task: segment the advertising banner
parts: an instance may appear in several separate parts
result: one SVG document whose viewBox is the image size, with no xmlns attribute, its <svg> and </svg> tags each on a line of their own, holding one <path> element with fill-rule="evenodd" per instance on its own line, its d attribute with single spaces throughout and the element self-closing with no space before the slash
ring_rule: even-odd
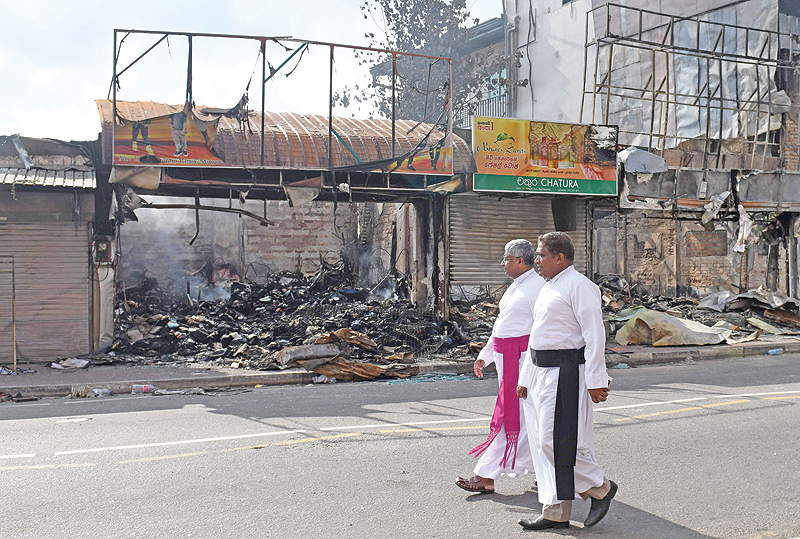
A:
<svg viewBox="0 0 800 539">
<path fill-rule="evenodd" d="M 440 175 L 453 176 L 453 153 L 452 134 L 450 132 L 432 144 L 421 145 L 406 156 L 389 164 L 387 170 L 394 173 Z"/>
<path fill-rule="evenodd" d="M 613 196 L 617 194 L 616 151 L 618 129 L 612 126 L 583 125 L 498 118 L 475 117 L 473 121 L 473 145 L 476 168 L 473 184 L 474 191 L 528 192 L 581 195 L 602 195 Z"/>
<path fill-rule="evenodd" d="M 196 114 L 188 104 L 182 110 L 178 110 L 171 114 L 140 120 L 131 120 L 118 115 L 114 131 L 114 164 L 125 165 L 192 166 L 207 167 L 227 165 L 213 146 L 219 117 Z"/>
</svg>

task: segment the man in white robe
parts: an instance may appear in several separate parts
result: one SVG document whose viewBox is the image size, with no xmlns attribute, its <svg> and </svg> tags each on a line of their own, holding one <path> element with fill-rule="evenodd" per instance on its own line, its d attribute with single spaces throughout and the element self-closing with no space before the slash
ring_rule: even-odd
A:
<svg viewBox="0 0 800 539">
<path fill-rule="evenodd" d="M 519 371 L 527 355 L 530 328 L 533 320 L 533 308 L 544 281 L 533 268 L 535 255 L 535 249 L 529 241 L 517 238 L 506 245 L 502 265 L 506 273 L 513 281 L 500 300 L 498 317 L 493 327 L 492 335 L 474 363 L 474 371 L 477 377 L 482 377 L 485 366 L 494 362 L 497 369 L 500 388 L 488 440 L 469 452 L 476 455 L 482 454 L 474 470 L 475 476 L 469 479 L 459 478 L 455 483 L 461 488 L 470 492 L 485 493 L 494 492 L 494 480 L 502 474 L 513 477 L 533 472 L 533 467 L 521 400 L 516 393 Z M 510 413 L 510 406 L 516 407 L 517 413 Z M 516 422 L 510 416 L 516 416 Z"/>
<path fill-rule="evenodd" d="M 602 319 L 601 296 L 598 286 L 573 268 L 574 248 L 568 234 L 553 231 L 540 237 L 536 252 L 540 275 L 547 281 L 539 295 L 535 308 L 530 340 L 530 360 L 520 375 L 519 396 L 527 396 L 525 418 L 531 420 L 527 425 L 533 461 L 538 483 L 538 497 L 543 506 L 542 515 L 535 520 L 525 519 L 518 521 L 525 529 L 540 530 L 555 528 L 568 528 L 573 499 L 578 495 L 585 499 L 592 498 L 592 506 L 584 524 L 588 527 L 596 524 L 604 517 L 617 490 L 617 485 L 605 478 L 594 456 L 593 403 L 605 401 L 608 394 L 609 379 L 604 359 L 605 337 Z"/>
</svg>

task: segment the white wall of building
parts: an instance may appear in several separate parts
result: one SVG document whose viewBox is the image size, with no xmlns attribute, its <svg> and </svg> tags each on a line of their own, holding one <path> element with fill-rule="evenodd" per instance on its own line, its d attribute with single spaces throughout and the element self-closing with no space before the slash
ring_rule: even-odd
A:
<svg viewBox="0 0 800 539">
<path fill-rule="evenodd" d="M 529 79 L 529 87 L 517 87 L 515 105 L 509 116 L 522 119 L 571 123 L 581 123 L 580 112 L 583 83 L 587 12 L 591 7 L 591 0 L 574 0 L 564 5 L 561 0 L 503 0 L 508 22 L 515 25 L 512 47 L 523 53 L 517 73 L 517 80 Z M 594 57 L 588 58 L 591 74 L 594 70 Z M 593 25 L 589 24 L 589 39 L 593 39 L 594 33 Z"/>
</svg>

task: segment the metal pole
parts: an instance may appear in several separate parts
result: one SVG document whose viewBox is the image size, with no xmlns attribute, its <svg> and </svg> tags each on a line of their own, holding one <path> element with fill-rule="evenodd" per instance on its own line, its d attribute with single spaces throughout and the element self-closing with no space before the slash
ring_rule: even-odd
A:
<svg viewBox="0 0 800 539">
<path fill-rule="evenodd" d="M 665 71 L 664 86 L 665 90 L 664 103 L 664 114 L 662 127 L 663 131 L 663 136 L 661 144 L 661 151 L 660 155 L 663 157 L 666 152 L 669 129 L 668 125 L 669 117 L 669 86 L 670 82 L 669 77 L 669 72 L 670 68 L 669 61 L 669 53 L 665 51 Z"/>
<path fill-rule="evenodd" d="M 264 116 L 265 112 L 266 64 L 266 41 L 262 39 L 261 44 L 262 66 L 262 74 L 261 81 L 262 79 L 261 98 L 261 116 L 260 139 L 260 165 L 264 167 L 265 147 L 264 136 L 265 120 Z"/>
<path fill-rule="evenodd" d="M 192 60 L 193 62 L 192 45 L 193 41 L 192 39 L 192 35 L 188 35 L 188 64 L 187 85 L 187 89 L 186 102 L 192 104 Z"/>
<path fill-rule="evenodd" d="M 583 118 L 584 106 L 586 95 L 587 70 L 588 66 L 588 49 L 589 45 L 588 41 L 589 33 L 589 17 L 591 11 L 586 13 L 586 17 L 584 47 L 584 65 L 583 82 L 581 98 L 581 104 L 579 118 L 579 122 L 583 122 Z M 533 100 L 531 106 L 531 119 L 534 119 L 533 112 Z M 529 75 L 530 79 L 528 84 L 532 84 L 532 71 Z"/>
<path fill-rule="evenodd" d="M 287 36 L 265 36 L 196 32 L 166 32 L 160 30 L 114 29 L 120 32 L 142 34 L 162 34 L 182 36 L 241 39 L 256 40 L 277 40 L 310 45 L 314 45 L 338 47 L 343 47 L 351 49 L 391 54 L 397 52 L 386 49 L 380 49 L 363 46 L 349 45 L 345 43 L 337 43 L 298 39 Z M 438 56 L 406 52 L 401 52 L 400 55 L 434 59 L 448 60 L 448 58 Z"/>
<path fill-rule="evenodd" d="M 607 74 L 606 99 L 606 108 L 604 118 L 604 124 L 609 125 L 610 104 L 611 84 L 612 69 L 613 49 L 614 46 L 612 42 L 609 46 L 609 53 Z"/>
<path fill-rule="evenodd" d="M 14 255 L 11 255 L 12 269 L 11 276 L 12 274 L 12 335 L 13 357 L 14 372 L 17 368 L 17 352 L 16 329 L 16 301 L 15 278 L 15 260 Z"/>
<path fill-rule="evenodd" d="M 329 75 L 329 107 L 328 130 L 328 167 L 330 172 L 332 185 L 336 185 L 333 177 L 333 158 L 332 145 L 333 133 L 332 122 L 333 100 L 333 79 L 334 47 L 332 44 L 330 48 Z"/>
<path fill-rule="evenodd" d="M 651 100 L 651 109 L 650 126 L 648 142 L 648 151 L 652 151 L 653 133 L 655 122 L 656 88 L 655 89 L 656 69 L 656 52 L 654 48 L 651 52 L 652 72 L 652 83 L 651 87 L 652 91 Z"/>
<path fill-rule="evenodd" d="M 719 143 L 717 149 L 716 163 L 715 168 L 720 168 L 721 153 L 723 140 L 724 118 L 723 119 L 724 111 L 724 95 L 723 76 L 724 78 L 722 56 L 725 50 L 724 37 L 724 30 L 723 28 L 722 45 L 722 50 L 718 64 L 719 68 L 719 86 L 718 84 L 719 91 L 720 107 L 719 112 L 720 116 L 719 121 L 719 130 L 718 135 Z"/>
<path fill-rule="evenodd" d="M 397 73 L 396 66 L 396 53 L 392 53 L 392 67 L 393 71 L 392 76 L 392 116 L 391 123 L 392 145 L 392 157 L 395 158 L 395 150 L 396 134 L 395 130 L 396 112 L 396 77 Z"/>
<path fill-rule="evenodd" d="M 598 97 L 597 95 L 598 87 L 598 81 L 599 63 L 601 47 L 600 42 L 595 38 L 595 61 L 592 94 L 592 115 L 588 122 L 589 123 L 595 123 L 596 113 L 596 105 Z"/>
<path fill-rule="evenodd" d="M 708 156 L 710 149 L 710 125 L 712 120 L 711 115 L 711 102 L 713 94 L 711 92 L 711 82 L 710 77 L 711 73 L 710 66 L 711 60 L 707 58 L 705 59 L 706 75 L 706 82 L 705 86 L 706 94 L 706 117 L 704 149 L 703 163 L 704 179 L 705 181 L 708 163 Z"/>
<path fill-rule="evenodd" d="M 111 145 L 111 164 L 113 165 L 115 161 L 115 127 L 117 119 L 117 106 L 116 102 L 117 90 L 117 29 L 114 30 L 113 59 L 112 95 Z"/>
</svg>

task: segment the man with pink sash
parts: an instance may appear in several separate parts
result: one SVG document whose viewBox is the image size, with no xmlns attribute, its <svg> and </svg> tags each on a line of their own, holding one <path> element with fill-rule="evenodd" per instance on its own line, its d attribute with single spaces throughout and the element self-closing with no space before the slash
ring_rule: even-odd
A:
<svg viewBox="0 0 800 539">
<path fill-rule="evenodd" d="M 495 479 L 502 474 L 514 477 L 534 471 L 526 429 L 522 401 L 517 395 L 517 389 L 520 370 L 527 357 L 529 335 L 533 319 L 533 308 L 544 281 L 533 268 L 535 255 L 535 248 L 528 240 L 518 239 L 506 243 L 502 265 L 506 274 L 514 280 L 504 294 L 499 304 L 499 313 L 494 325 L 491 337 L 474 364 L 474 371 L 477 377 L 482 377 L 484 367 L 494 361 L 498 373 L 499 389 L 487 439 L 468 453 L 480 457 L 474 470 L 475 476 L 471 478 L 458 478 L 456 485 L 469 492 L 484 493 L 494 492 Z"/>
</svg>

